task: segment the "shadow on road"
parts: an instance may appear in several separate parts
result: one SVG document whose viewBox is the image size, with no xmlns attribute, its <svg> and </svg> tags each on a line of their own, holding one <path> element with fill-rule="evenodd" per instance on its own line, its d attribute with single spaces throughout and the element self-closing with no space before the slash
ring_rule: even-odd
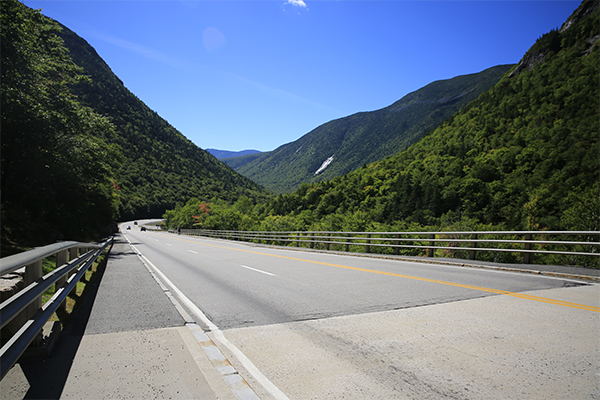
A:
<svg viewBox="0 0 600 400">
<path fill-rule="evenodd" d="M 98 290 L 101 281 L 105 271 L 107 263 L 111 256 L 110 250 L 108 255 L 99 265 L 90 279 L 91 284 L 87 284 L 81 296 L 77 298 L 77 303 L 69 321 L 63 330 L 51 356 L 46 358 L 30 357 L 24 357 L 18 362 L 29 385 L 29 389 L 23 397 L 25 399 L 59 399 L 64 388 L 77 351 L 84 334 Z"/>
</svg>

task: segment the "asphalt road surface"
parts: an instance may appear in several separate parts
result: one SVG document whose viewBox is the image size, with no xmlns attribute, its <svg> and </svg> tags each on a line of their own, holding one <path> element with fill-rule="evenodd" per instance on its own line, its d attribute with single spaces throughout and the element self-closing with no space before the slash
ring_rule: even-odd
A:
<svg viewBox="0 0 600 400">
<path fill-rule="evenodd" d="M 413 399 L 600 398 L 600 292 L 597 285 L 585 285 L 569 280 L 534 275 L 452 266 L 276 249 L 235 242 L 140 230 L 130 223 L 131 229 L 122 231 L 137 251 L 166 277 L 210 322 L 196 321 L 214 336 L 218 346 L 262 398 L 319 399 L 363 398 L 376 399 L 408 398 Z"/>
</svg>

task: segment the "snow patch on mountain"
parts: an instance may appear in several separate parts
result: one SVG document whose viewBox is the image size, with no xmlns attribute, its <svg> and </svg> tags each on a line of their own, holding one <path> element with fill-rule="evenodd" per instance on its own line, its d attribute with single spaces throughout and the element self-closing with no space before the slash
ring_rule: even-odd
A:
<svg viewBox="0 0 600 400">
<path fill-rule="evenodd" d="M 333 160 L 334 156 L 332 154 L 332 156 L 326 159 L 317 170 L 314 174 L 315 175 L 317 175 L 326 169 L 330 164 Z"/>
</svg>

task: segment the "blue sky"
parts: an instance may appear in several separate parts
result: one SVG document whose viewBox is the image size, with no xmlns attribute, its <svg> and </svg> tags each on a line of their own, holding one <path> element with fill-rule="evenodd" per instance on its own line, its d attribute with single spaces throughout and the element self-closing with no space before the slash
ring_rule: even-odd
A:
<svg viewBox="0 0 600 400">
<path fill-rule="evenodd" d="M 297 139 L 323 123 L 361 111 L 371 111 L 388 106 L 405 95 L 434 81 L 477 72 L 496 65 L 517 63 L 538 37 L 562 24 L 579 5 L 579 1 L 315 1 L 308 0 L 216 1 L 177 0 L 165 1 L 135 0 L 122 1 L 113 0 L 24 0 L 25 4 L 64 24 L 91 44 L 128 89 L 199 147 L 234 151 L 248 149 L 267 151 Z"/>
</svg>

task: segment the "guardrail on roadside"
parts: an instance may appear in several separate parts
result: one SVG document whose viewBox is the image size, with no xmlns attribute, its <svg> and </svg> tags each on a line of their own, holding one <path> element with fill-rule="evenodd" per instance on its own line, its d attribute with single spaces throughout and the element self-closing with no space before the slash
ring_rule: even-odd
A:
<svg viewBox="0 0 600 400">
<path fill-rule="evenodd" d="M 182 229 L 182 234 L 247 241 L 258 243 L 286 245 L 292 244 L 296 247 L 323 248 L 328 251 L 334 247 L 339 251 L 349 252 L 358 246 L 367 253 L 371 253 L 375 248 L 386 248 L 388 252 L 398 255 L 402 249 L 410 249 L 428 257 L 434 257 L 437 250 L 446 251 L 449 257 L 455 256 L 455 253 L 462 251 L 469 259 L 475 260 L 478 252 L 493 252 L 516 253 L 521 255 L 523 263 L 531 263 L 533 254 L 580 256 L 600 256 L 600 231 L 502 231 L 436 232 L 345 232 L 323 231 L 285 231 L 281 232 L 265 231 L 242 231 Z M 566 240 L 574 236 L 575 240 Z"/>
<path fill-rule="evenodd" d="M 112 237 L 101 243 L 60 242 L 3 258 L 0 259 L 0 277 L 25 267 L 24 281 L 26 286 L 11 297 L 0 304 L 0 328 L 4 327 L 12 321 L 16 320 L 20 328 L 0 350 L 0 381 L 33 341 L 38 338 L 44 325 L 59 307 L 64 306 L 64 302 L 68 294 L 74 290 L 78 281 L 83 277 L 86 271 L 113 241 Z M 55 255 L 57 268 L 42 277 L 42 259 Z M 42 294 L 55 283 L 55 294 L 42 307 Z"/>
</svg>

